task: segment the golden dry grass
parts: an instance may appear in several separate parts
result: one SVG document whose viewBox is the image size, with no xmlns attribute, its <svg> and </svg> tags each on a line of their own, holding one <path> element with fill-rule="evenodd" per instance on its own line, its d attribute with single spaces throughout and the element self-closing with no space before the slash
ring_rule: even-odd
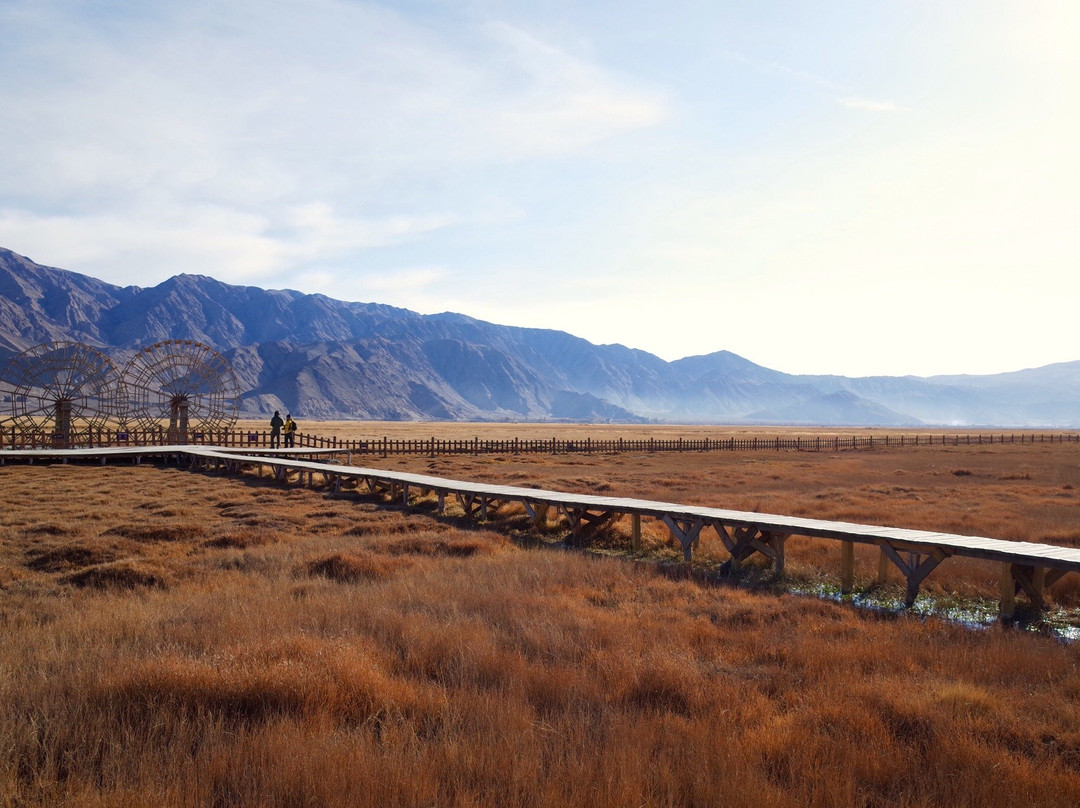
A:
<svg viewBox="0 0 1080 808">
<path fill-rule="evenodd" d="M 652 565 L 511 542 L 520 519 L 500 514 L 488 525 L 401 511 L 368 498 L 160 467 L 34 466 L 0 467 L 6 505 L 0 520 L 0 805 L 425 805 L 1003 806 L 1080 804 L 1080 682 L 1077 646 L 999 627 L 974 631 L 943 621 L 871 614 L 831 602 L 713 585 Z M 1035 446 L 1020 450 L 751 455 L 388 458 L 386 465 L 453 476 L 922 527 L 971 526 L 968 532 L 1071 541 L 1079 479 L 1074 450 Z M 806 541 L 790 562 L 807 574 L 837 569 L 832 546 Z M 947 567 L 938 570 L 949 587 L 982 587 L 977 571 Z M 662 535 L 652 532 L 650 552 L 666 553 Z"/>
</svg>

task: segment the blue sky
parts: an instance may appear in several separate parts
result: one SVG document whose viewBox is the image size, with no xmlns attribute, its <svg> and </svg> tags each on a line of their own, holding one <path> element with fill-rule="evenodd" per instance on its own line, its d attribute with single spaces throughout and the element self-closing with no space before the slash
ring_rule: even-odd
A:
<svg viewBox="0 0 1080 808">
<path fill-rule="evenodd" d="M 122 284 L 153 285 L 179 272 L 206 274 L 231 283 L 323 293 L 342 299 L 389 303 L 426 313 L 452 310 L 495 322 L 565 330 L 598 343 L 619 342 L 669 359 L 727 349 L 766 366 L 794 373 L 885 374 L 990 373 L 1080 359 L 1075 322 L 1080 282 L 1080 4 L 1069 0 L 863 0 L 859 2 L 657 2 L 585 0 L 369 3 L 344 0 L 178 0 L 171 2 L 0 0 L 0 245 L 39 261 Z"/>
</svg>

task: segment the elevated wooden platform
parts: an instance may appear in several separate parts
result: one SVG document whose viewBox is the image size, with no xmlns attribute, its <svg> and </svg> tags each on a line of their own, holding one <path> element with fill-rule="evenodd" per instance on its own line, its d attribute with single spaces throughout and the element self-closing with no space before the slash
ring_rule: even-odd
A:
<svg viewBox="0 0 1080 808">
<path fill-rule="evenodd" d="M 778 572 L 783 570 L 785 542 L 793 535 L 835 540 L 841 543 L 842 591 L 851 592 L 854 582 L 854 544 L 876 545 L 880 551 L 878 576 L 883 580 L 891 564 L 906 578 L 908 604 L 914 604 L 922 581 L 945 559 L 954 556 L 979 559 L 1000 565 L 1001 613 L 1006 618 L 1014 613 L 1017 593 L 1024 592 L 1036 608 L 1045 608 L 1044 590 L 1069 572 L 1080 572 L 1080 549 L 1018 541 L 705 507 L 658 501 L 592 495 L 468 481 L 354 466 L 349 462 L 319 462 L 315 457 L 348 453 L 341 449 L 289 448 L 249 452 L 241 449 L 186 445 L 62 450 L 0 450 L 0 462 L 67 462 L 72 459 L 92 460 L 165 458 L 189 464 L 191 468 L 239 473 L 246 468 L 267 469 L 278 481 L 287 482 L 293 474 L 313 485 L 316 477 L 339 490 L 343 480 L 351 480 L 373 492 L 385 494 L 407 505 L 414 494 L 436 494 L 440 514 L 444 511 L 447 497 L 455 498 L 467 515 L 480 518 L 509 503 L 519 503 L 537 526 L 546 525 L 551 513 L 566 520 L 574 539 L 583 542 L 606 525 L 623 516 L 632 517 L 634 550 L 640 548 L 640 521 L 642 517 L 660 520 L 678 541 L 689 563 L 704 531 L 714 531 L 730 555 L 729 565 L 734 569 L 756 553 L 766 556 Z"/>
</svg>

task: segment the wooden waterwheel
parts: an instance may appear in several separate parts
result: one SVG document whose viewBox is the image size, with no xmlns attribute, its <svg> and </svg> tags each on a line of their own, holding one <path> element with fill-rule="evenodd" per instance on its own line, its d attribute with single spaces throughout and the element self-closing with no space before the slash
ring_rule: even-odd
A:
<svg viewBox="0 0 1080 808">
<path fill-rule="evenodd" d="M 97 434 L 111 421 L 119 423 L 123 419 L 124 387 L 119 370 L 109 357 L 88 345 L 75 342 L 59 341 L 36 345 L 12 357 L 0 377 L 0 401 L 11 423 L 31 444 L 50 445 L 55 448 L 70 448 L 81 445 L 92 445 Z"/>
<path fill-rule="evenodd" d="M 147 432 L 165 429 L 168 443 L 181 444 L 202 440 L 204 436 L 231 428 L 236 423 L 240 402 L 239 382 L 226 359 L 208 346 L 189 340 L 166 340 L 144 348 L 132 357 L 124 374 L 130 393 L 129 416 L 134 425 Z"/>
</svg>

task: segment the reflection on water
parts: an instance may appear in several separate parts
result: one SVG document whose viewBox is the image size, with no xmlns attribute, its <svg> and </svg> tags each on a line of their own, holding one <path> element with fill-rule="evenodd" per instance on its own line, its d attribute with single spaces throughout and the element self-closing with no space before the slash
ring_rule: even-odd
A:
<svg viewBox="0 0 1080 808">
<path fill-rule="evenodd" d="M 958 623 L 973 629 L 984 629 L 999 623 L 997 602 L 983 599 L 959 601 L 953 598 L 941 598 L 921 593 L 912 607 L 906 607 L 902 595 L 882 589 L 844 595 L 835 584 L 807 582 L 792 582 L 783 589 L 791 593 L 816 597 L 881 613 L 897 615 L 910 614 L 922 617 L 932 617 Z M 1018 602 L 1018 615 L 1008 623 L 1017 630 L 1033 632 L 1068 642 L 1080 639 L 1080 612 L 1074 609 L 1070 610 L 1052 608 L 1041 614 L 1025 613 Z"/>
</svg>

